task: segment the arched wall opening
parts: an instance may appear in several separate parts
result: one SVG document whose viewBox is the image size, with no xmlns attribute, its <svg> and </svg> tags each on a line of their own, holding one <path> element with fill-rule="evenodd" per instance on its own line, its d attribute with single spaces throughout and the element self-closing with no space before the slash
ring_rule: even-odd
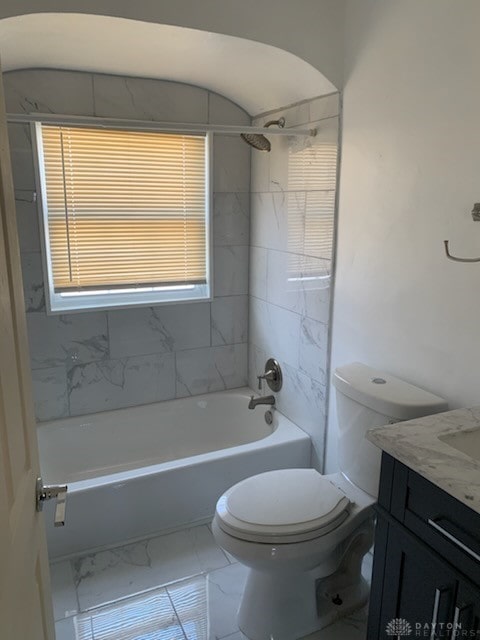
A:
<svg viewBox="0 0 480 640">
<path fill-rule="evenodd" d="M 3 71 L 31 68 L 59 69 L 177 81 L 205 88 L 225 96 L 236 103 L 253 116 L 284 106 L 334 92 L 336 88 L 323 74 L 306 61 L 291 53 L 273 46 L 237 37 L 182 27 L 107 16 L 66 13 L 42 13 L 0 19 L 0 36 Z"/>
<path fill-rule="evenodd" d="M 246 125 L 264 126 L 266 120 L 285 116 L 288 127 L 319 128 L 313 139 L 271 137 L 272 153 L 253 152 L 237 135 L 214 135 L 213 217 L 214 297 L 212 301 L 152 309 L 71 314 L 65 323 L 45 313 L 32 146 L 28 125 L 10 126 L 25 293 L 29 323 L 37 417 L 41 421 L 248 385 L 256 388 L 256 375 L 263 372 L 266 356 L 275 355 L 283 366 L 285 385 L 278 397 L 278 409 L 312 436 L 312 463 L 322 469 L 328 371 L 328 331 L 338 143 L 339 96 L 331 82 L 312 65 L 285 50 L 250 40 L 181 27 L 100 16 L 49 13 L 0 20 L 0 36 L 8 112 L 27 113 L 31 112 L 162 121 Z M 119 378 L 126 382 L 119 395 Z"/>
<path fill-rule="evenodd" d="M 290 52 L 308 62 L 323 73 L 337 88 L 341 88 L 343 75 L 343 41 L 345 0 L 304 0 L 300 3 L 293 3 L 289 0 L 244 0 L 240 3 L 226 3 L 222 0 L 175 0 L 143 0 L 133 3 L 126 0 L 117 0 L 113 3 L 109 0 L 4 0 L 0 7 L 0 19 L 40 12 L 90 14 L 128 18 L 145 22 L 179 26 L 235 36 L 271 45 Z"/>
</svg>

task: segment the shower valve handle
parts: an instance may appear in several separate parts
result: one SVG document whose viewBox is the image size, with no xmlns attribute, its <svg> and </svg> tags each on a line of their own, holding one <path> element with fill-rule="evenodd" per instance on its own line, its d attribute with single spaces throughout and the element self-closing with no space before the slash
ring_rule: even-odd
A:
<svg viewBox="0 0 480 640">
<path fill-rule="evenodd" d="M 262 387 L 262 380 L 266 380 L 268 386 L 271 390 L 275 392 L 279 392 L 282 387 L 282 383 L 283 379 L 282 373 L 280 365 L 277 360 L 273 358 L 269 358 L 266 362 L 263 375 L 258 375 L 258 387 L 260 391 Z"/>
<path fill-rule="evenodd" d="M 273 369 L 266 371 L 265 374 L 257 376 L 258 382 L 258 389 L 261 390 L 262 388 L 262 380 L 272 381 L 272 382 L 276 381 L 276 373 Z"/>
</svg>

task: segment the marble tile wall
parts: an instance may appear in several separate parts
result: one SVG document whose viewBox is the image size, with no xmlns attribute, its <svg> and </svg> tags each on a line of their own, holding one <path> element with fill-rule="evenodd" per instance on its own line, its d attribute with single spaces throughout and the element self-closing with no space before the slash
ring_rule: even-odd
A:
<svg viewBox="0 0 480 640">
<path fill-rule="evenodd" d="M 238 136 L 215 136 L 213 218 L 215 267 L 214 274 L 214 300 L 210 303 L 198 303 L 50 316 L 46 316 L 37 207 L 33 197 L 35 186 L 31 140 L 29 126 L 16 124 L 9 127 L 30 346 L 36 413 L 39 421 L 141 404 L 241 386 L 247 383 L 248 293 L 250 150 Z M 27 70 L 4 74 L 7 111 L 14 113 L 38 112 L 185 122 L 228 124 L 250 124 L 250 116 L 226 98 L 198 87 L 163 81 L 51 70 Z"/>
<path fill-rule="evenodd" d="M 339 95 L 333 94 L 254 119 L 253 124 L 262 125 L 267 120 L 286 117 L 286 127 L 319 128 L 315 138 L 271 136 L 272 153 L 252 152 L 249 307 L 249 379 L 251 387 L 256 385 L 256 375 L 263 371 L 266 359 L 273 356 L 280 362 L 284 376 L 284 386 L 277 396 L 277 406 L 288 417 L 311 435 L 314 447 L 312 464 L 322 471 L 326 413 L 326 390 L 329 360 L 329 322 L 335 213 L 339 119 Z"/>
</svg>

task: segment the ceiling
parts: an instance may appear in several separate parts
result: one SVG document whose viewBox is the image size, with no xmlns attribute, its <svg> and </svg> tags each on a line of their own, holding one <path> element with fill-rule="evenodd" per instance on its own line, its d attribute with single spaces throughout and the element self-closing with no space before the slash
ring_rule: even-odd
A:
<svg viewBox="0 0 480 640">
<path fill-rule="evenodd" d="M 0 19 L 0 54 L 4 71 L 31 68 L 54 68 L 171 80 L 204 87 L 227 97 L 254 115 L 335 91 L 335 87 L 313 66 L 291 53 L 269 45 L 241 38 L 182 27 L 144 22 L 122 18 L 83 14 L 61 13 L 38 13 Z"/>
</svg>

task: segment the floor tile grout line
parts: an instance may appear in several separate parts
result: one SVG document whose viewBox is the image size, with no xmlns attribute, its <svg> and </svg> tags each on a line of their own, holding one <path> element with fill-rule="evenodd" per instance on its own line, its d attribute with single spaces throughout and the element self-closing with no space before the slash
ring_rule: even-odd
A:
<svg viewBox="0 0 480 640">
<path fill-rule="evenodd" d="M 228 563 L 228 564 L 224 566 L 229 566 L 233 564 L 236 564 L 236 560 L 232 562 L 227 554 L 224 549 L 217 544 L 213 533 L 212 527 L 212 523 L 210 523 L 206 525 L 215 543 L 215 545 L 222 553 L 225 557 Z M 206 572 L 209 573 L 211 572 Z M 221 639 L 216 639 L 219 640 Z"/>
<path fill-rule="evenodd" d="M 166 593 L 174 612 L 178 622 L 182 630 L 185 640 L 189 640 L 183 624 L 172 597 L 171 596 L 169 592 L 168 588 L 165 588 Z"/>
<path fill-rule="evenodd" d="M 72 579 L 72 582 L 74 587 L 77 605 L 77 610 L 79 614 L 81 610 L 80 603 L 80 599 L 79 595 L 76 581 L 75 576 L 76 574 L 73 560 L 68 560 L 69 565 Z"/>
<path fill-rule="evenodd" d="M 234 564 L 236 564 L 236 562 L 232 562 L 226 552 L 222 549 L 221 550 L 222 552 L 226 558 L 229 564 L 225 566 L 230 566 Z"/>
</svg>

